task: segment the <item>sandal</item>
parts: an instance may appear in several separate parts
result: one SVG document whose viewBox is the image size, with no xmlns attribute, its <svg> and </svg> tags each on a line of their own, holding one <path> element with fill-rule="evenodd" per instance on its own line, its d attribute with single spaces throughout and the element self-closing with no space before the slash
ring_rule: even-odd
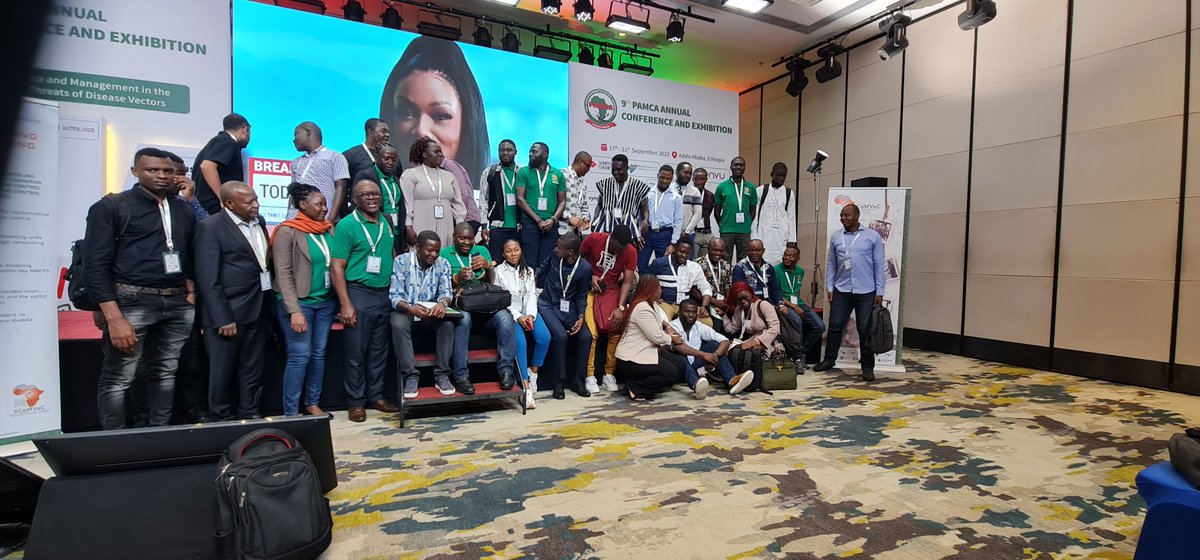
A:
<svg viewBox="0 0 1200 560">
<path fill-rule="evenodd" d="M 645 402 L 646 398 L 637 395 L 630 390 L 629 393 L 630 398 L 635 402 Z"/>
</svg>

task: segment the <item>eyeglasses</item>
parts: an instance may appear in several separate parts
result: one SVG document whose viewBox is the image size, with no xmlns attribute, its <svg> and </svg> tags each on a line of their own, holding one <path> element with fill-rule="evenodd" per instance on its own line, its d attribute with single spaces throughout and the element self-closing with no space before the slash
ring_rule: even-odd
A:
<svg viewBox="0 0 1200 560">
<path fill-rule="evenodd" d="M 372 192 L 363 192 L 358 195 L 363 198 L 378 198 L 382 197 L 382 193 L 377 191 Z"/>
</svg>

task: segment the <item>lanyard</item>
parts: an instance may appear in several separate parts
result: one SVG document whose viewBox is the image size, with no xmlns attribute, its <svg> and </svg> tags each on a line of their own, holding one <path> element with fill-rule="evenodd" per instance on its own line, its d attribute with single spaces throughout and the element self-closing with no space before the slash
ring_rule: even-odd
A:
<svg viewBox="0 0 1200 560">
<path fill-rule="evenodd" d="M 375 157 L 373 154 L 371 149 L 367 146 L 365 142 L 362 145 L 362 146 L 374 164 L 376 161 Z"/>
<path fill-rule="evenodd" d="M 174 248 L 172 226 L 172 219 L 169 206 L 169 199 L 165 198 L 159 206 L 160 214 L 164 231 L 166 245 L 168 252 L 174 252 Z"/>
<path fill-rule="evenodd" d="M 306 154 L 310 157 L 308 165 L 305 168 L 300 177 L 298 182 L 303 183 L 309 172 L 312 166 L 315 161 L 316 155 L 321 152 L 324 148 L 324 146 L 320 146 L 311 154 Z"/>
<path fill-rule="evenodd" d="M 374 256 L 378 243 L 381 241 L 385 228 L 378 224 L 378 234 L 374 240 L 371 239 L 369 231 L 362 220 L 361 216 L 355 209 L 355 218 L 364 232 L 364 235 L 371 249 L 370 253 Z"/>
<path fill-rule="evenodd" d="M 514 184 L 515 182 L 515 175 L 520 167 L 514 164 L 512 169 L 514 177 L 510 178 L 504 173 L 504 167 L 501 165 L 500 173 L 503 192 L 508 193 L 515 192 Z"/>
<path fill-rule="evenodd" d="M 723 285 L 723 279 L 720 274 L 720 264 L 724 261 L 719 261 L 716 265 L 712 262 L 710 257 L 707 254 L 705 258 L 709 266 L 710 273 L 716 282 L 715 289 L 720 290 Z"/>
<path fill-rule="evenodd" d="M 845 240 L 846 233 L 843 229 L 843 234 L 841 238 L 841 248 L 845 251 L 847 260 L 850 258 L 850 251 L 861 234 L 861 229 L 857 232 L 856 232 L 849 245 L 847 247 Z"/>
<path fill-rule="evenodd" d="M 550 170 L 548 166 L 545 175 L 535 168 L 534 171 L 537 176 L 539 189 L 538 193 L 538 197 L 540 198 L 544 197 L 544 185 L 546 181 L 550 174 Z"/>
<path fill-rule="evenodd" d="M 611 241 L 611 236 L 606 239 L 604 250 L 600 260 L 605 263 L 602 267 L 602 273 L 600 276 L 601 281 L 603 281 L 609 271 L 614 265 L 618 255 L 609 252 Z M 609 255 L 613 255 L 611 261 L 604 259 L 604 255 Z"/>
<path fill-rule="evenodd" d="M 581 259 L 577 258 L 576 262 L 572 268 L 570 273 L 563 277 L 562 274 L 563 263 L 560 264 L 560 278 L 562 285 L 563 294 L 562 299 L 566 301 L 567 295 L 568 285 L 572 278 L 578 266 Z"/>
<path fill-rule="evenodd" d="M 326 265 L 328 265 L 330 258 L 330 250 L 326 241 L 323 236 L 309 233 L 308 236 L 319 248 L 324 257 Z"/>
<path fill-rule="evenodd" d="M 416 251 L 407 253 L 411 258 L 411 264 L 414 276 L 420 275 L 420 281 L 414 294 L 413 292 L 414 299 L 419 299 L 426 288 L 430 274 L 436 266 L 436 262 L 426 270 L 422 272 L 417 262 L 418 257 Z"/>
<path fill-rule="evenodd" d="M 753 272 L 756 279 L 760 282 L 762 286 L 763 298 L 768 298 L 769 284 L 767 278 L 767 272 L 764 270 L 760 276 L 759 271 L 760 269 L 751 263 L 748 262 Z"/>
<path fill-rule="evenodd" d="M 788 273 L 785 268 L 784 273 L 788 280 L 789 285 L 790 291 L 794 296 L 797 292 L 797 289 L 795 281 L 795 277 L 794 273 Z"/>
<path fill-rule="evenodd" d="M 440 204 L 443 190 L 442 177 L 439 170 L 435 169 L 438 175 L 437 190 L 435 194 L 438 201 Z M 422 165 L 423 170 L 432 191 L 433 183 L 428 173 L 428 166 Z"/>
<path fill-rule="evenodd" d="M 735 194 L 737 194 L 738 210 L 739 214 L 743 209 L 743 199 L 746 193 L 746 190 L 744 186 L 745 181 L 743 179 L 740 185 L 733 183 L 731 178 L 731 184 L 734 186 Z"/>
<path fill-rule="evenodd" d="M 394 177 L 386 176 L 383 173 L 381 169 L 376 166 L 377 173 L 384 188 L 384 191 L 392 208 L 396 208 L 397 202 L 397 191 L 398 187 L 395 183 Z"/>
<path fill-rule="evenodd" d="M 454 254 L 457 261 L 460 265 L 460 268 L 470 268 L 470 261 L 473 255 L 470 252 L 467 257 L 468 259 L 466 263 L 464 263 L 461 257 L 455 249 Z M 474 271 L 472 274 L 474 275 Z"/>
<path fill-rule="evenodd" d="M 263 271 L 267 271 L 266 260 L 266 250 L 263 244 L 262 232 L 258 229 L 258 225 L 253 223 L 239 220 L 239 226 L 247 228 L 250 234 L 252 249 Z"/>
</svg>

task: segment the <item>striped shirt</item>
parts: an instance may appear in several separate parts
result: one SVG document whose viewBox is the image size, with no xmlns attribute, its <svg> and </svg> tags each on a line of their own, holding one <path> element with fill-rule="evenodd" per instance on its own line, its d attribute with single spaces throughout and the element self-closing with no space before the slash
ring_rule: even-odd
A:
<svg viewBox="0 0 1200 560">
<path fill-rule="evenodd" d="M 703 208 L 702 209 L 703 196 L 699 190 L 694 185 L 690 184 L 681 186 L 681 193 L 683 200 L 683 217 L 684 221 L 683 232 L 685 236 L 694 233 L 701 219 Z"/>
<path fill-rule="evenodd" d="M 320 146 L 313 152 L 303 154 L 291 162 L 291 181 L 316 186 L 326 198 L 329 208 L 334 209 L 339 208 L 340 201 L 335 201 L 335 181 L 340 180 L 350 180 L 347 160 L 341 153 L 328 149 L 324 146 Z M 293 207 L 289 207 L 287 218 L 294 218 L 299 211 Z"/>
<path fill-rule="evenodd" d="M 608 177 L 596 184 L 599 191 L 599 211 L 593 220 L 593 230 L 601 232 L 611 232 L 617 225 L 622 224 L 629 226 L 635 239 L 640 237 L 640 226 L 641 220 L 640 207 L 651 189 L 649 185 L 635 178 L 629 177 L 625 184 L 619 187 L 614 178 Z"/>
</svg>

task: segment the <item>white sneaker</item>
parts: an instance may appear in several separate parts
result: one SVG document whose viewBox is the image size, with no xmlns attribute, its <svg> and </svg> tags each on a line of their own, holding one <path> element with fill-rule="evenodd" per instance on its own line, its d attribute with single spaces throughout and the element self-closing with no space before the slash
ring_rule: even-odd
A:
<svg viewBox="0 0 1200 560">
<path fill-rule="evenodd" d="M 694 388 L 694 392 L 696 399 L 702 400 L 706 398 L 707 393 L 709 389 L 709 383 L 706 378 L 701 377 L 697 381 Z"/>
<path fill-rule="evenodd" d="M 746 388 L 754 379 L 754 374 L 752 370 L 746 370 L 745 372 L 731 379 L 732 385 L 729 391 L 729 395 L 736 395 Z"/>
<path fill-rule="evenodd" d="M 531 393 L 536 393 L 538 389 L 537 384 L 538 374 L 529 370 L 528 377 L 529 375 L 527 384 L 528 388 Z"/>
<path fill-rule="evenodd" d="M 603 385 L 606 391 L 613 392 L 618 391 L 618 387 L 617 382 L 614 375 L 607 374 L 603 376 Z"/>
<path fill-rule="evenodd" d="M 536 404 L 534 394 L 535 391 L 532 389 L 528 389 L 526 395 L 526 409 L 536 409 Z"/>
<path fill-rule="evenodd" d="M 599 393 L 599 387 L 595 378 L 596 377 L 586 377 L 585 382 L 585 389 L 590 393 L 595 394 Z"/>
</svg>

